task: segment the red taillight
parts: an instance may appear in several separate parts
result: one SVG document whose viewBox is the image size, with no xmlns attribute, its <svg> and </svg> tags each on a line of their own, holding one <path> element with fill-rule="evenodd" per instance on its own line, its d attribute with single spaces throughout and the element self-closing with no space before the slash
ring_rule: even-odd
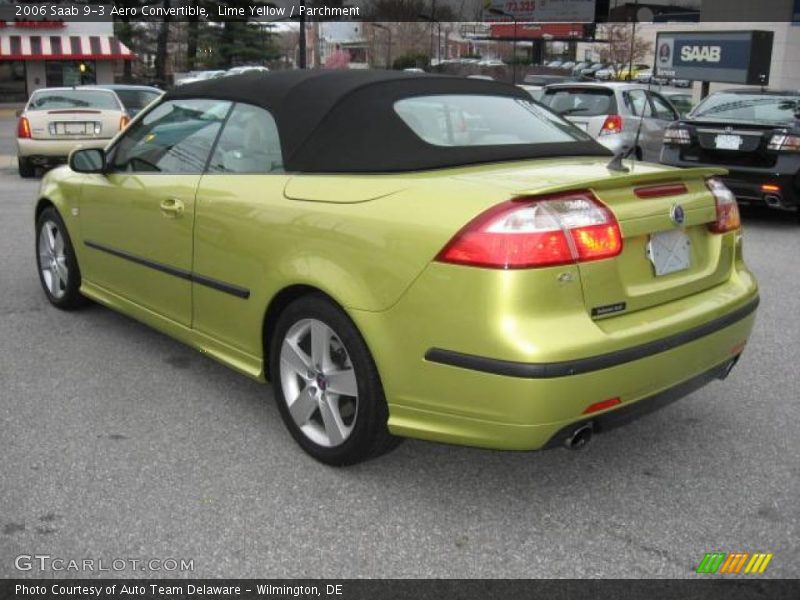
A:
<svg viewBox="0 0 800 600">
<path fill-rule="evenodd" d="M 740 216 L 736 199 L 732 192 L 718 179 L 713 177 L 706 180 L 706 185 L 713 195 L 715 199 L 716 211 L 716 219 L 714 223 L 709 224 L 709 230 L 715 233 L 723 233 L 735 230 L 740 228 L 741 224 Z"/>
<path fill-rule="evenodd" d="M 621 398 L 617 397 L 613 397 L 599 402 L 594 403 L 590 405 L 584 410 L 582 414 L 589 414 L 610 408 L 621 403 Z"/>
<path fill-rule="evenodd" d="M 445 247 L 435 259 L 441 262 L 499 269 L 516 269 L 542 267 L 608 258 L 618 255 L 622 249 L 622 238 L 618 224 L 609 210 L 589 191 L 576 191 L 539 198 L 508 201 L 489 209 L 464 227 Z"/>
<path fill-rule="evenodd" d="M 621 115 L 608 115 L 605 120 L 603 124 L 599 133 L 601 135 L 613 134 L 622 132 L 623 126 L 623 121 Z"/>
<path fill-rule="evenodd" d="M 31 138 L 31 130 L 29 120 L 25 117 L 20 117 L 18 121 L 17 136 L 19 138 Z"/>
<path fill-rule="evenodd" d="M 122 130 L 125 128 L 130 121 L 130 119 L 127 115 L 123 115 L 120 119 L 119 125 L 119 129 Z"/>
</svg>

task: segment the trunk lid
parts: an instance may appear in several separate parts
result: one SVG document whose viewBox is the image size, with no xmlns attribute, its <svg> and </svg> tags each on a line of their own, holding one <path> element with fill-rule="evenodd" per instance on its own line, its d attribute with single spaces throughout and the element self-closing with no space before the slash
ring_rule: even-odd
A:
<svg viewBox="0 0 800 600">
<path fill-rule="evenodd" d="M 509 188 L 515 197 L 538 196 L 572 190 L 589 189 L 613 213 L 619 224 L 623 239 L 623 250 L 616 258 L 578 263 L 587 314 L 598 319 L 632 312 L 686 297 L 724 282 L 729 276 L 734 257 L 732 236 L 712 234 L 707 226 L 716 220 L 715 200 L 705 184 L 705 177 L 725 172 L 714 168 L 676 169 L 657 165 L 637 163 L 629 173 L 611 172 L 597 159 L 561 160 L 551 164 L 460 176 L 472 180 L 494 180 L 494 184 Z M 671 216 L 679 204 L 683 217 L 682 223 L 677 225 Z M 672 268 L 680 266 L 676 271 L 658 273 L 654 261 Z M 637 197 L 636 190 L 646 197 Z"/>
<path fill-rule="evenodd" d="M 53 140 L 104 139 L 113 137 L 119 130 L 120 120 L 123 115 L 122 110 L 105 110 L 87 108 L 83 109 L 61 109 L 28 111 L 23 115 L 28 119 L 31 129 L 31 135 L 32 139 Z"/>
</svg>

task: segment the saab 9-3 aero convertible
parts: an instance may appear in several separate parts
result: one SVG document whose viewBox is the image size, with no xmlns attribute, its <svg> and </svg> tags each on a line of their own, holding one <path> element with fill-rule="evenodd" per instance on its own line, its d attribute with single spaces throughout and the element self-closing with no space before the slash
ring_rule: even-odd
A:
<svg viewBox="0 0 800 600">
<path fill-rule="evenodd" d="M 642 163 L 628 167 L 584 133 L 513 86 L 491 81 L 393 72 L 297 72 L 251 73 L 179 87 L 143 112 L 104 149 L 74 150 L 70 162 L 44 177 L 35 209 L 38 270 L 48 300 L 67 310 L 90 298 L 163 331 L 255 379 L 272 381 L 282 417 L 296 442 L 315 459 L 334 465 L 352 464 L 391 449 L 402 436 L 499 449 L 529 450 L 559 445 L 580 446 L 592 435 L 660 406 L 728 373 L 741 354 L 755 320 L 758 284 L 743 263 L 739 212 L 734 198 L 712 169 L 681 169 Z"/>
</svg>

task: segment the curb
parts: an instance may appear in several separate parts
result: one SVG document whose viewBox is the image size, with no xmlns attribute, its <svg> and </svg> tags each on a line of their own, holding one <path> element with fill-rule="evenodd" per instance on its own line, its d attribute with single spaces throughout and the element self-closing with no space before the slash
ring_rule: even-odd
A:
<svg viewBox="0 0 800 600">
<path fill-rule="evenodd" d="M 14 155 L 0 155 L 0 169 L 16 169 L 18 165 L 17 161 L 17 157 Z"/>
</svg>

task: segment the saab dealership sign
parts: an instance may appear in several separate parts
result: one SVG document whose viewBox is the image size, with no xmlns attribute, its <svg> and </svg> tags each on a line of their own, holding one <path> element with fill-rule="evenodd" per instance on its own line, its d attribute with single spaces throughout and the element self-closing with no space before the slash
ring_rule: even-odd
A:
<svg viewBox="0 0 800 600">
<path fill-rule="evenodd" d="M 769 80 L 769 73 L 773 40 L 773 31 L 736 31 L 734 32 L 665 32 L 657 34 L 656 49 L 656 74 L 661 76 L 683 79 L 757 85 L 766 85 Z"/>
</svg>

